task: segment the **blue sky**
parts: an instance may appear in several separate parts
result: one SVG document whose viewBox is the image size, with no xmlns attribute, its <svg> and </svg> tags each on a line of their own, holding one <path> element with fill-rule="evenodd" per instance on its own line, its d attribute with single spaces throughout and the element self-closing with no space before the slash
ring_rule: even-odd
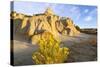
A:
<svg viewBox="0 0 100 67">
<path fill-rule="evenodd" d="M 22 13 L 30 15 L 41 13 L 45 13 L 43 12 L 47 9 L 46 8 L 50 7 L 53 11 L 54 13 L 62 17 L 68 17 L 72 18 L 72 19 L 74 22 L 74 24 L 80 26 L 82 28 L 97 28 L 97 7 L 96 6 L 92 6 L 78 5 L 64 4 L 50 3 L 45 3 L 41 2 L 43 3 L 38 2 L 34 2 L 22 1 L 14 1 L 14 5 L 13 8 L 14 6 L 14 11 L 19 12 L 17 13 Z"/>
</svg>

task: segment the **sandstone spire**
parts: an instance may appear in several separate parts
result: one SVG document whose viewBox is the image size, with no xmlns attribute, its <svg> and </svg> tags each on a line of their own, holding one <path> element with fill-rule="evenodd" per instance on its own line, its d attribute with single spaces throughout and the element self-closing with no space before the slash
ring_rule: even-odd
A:
<svg viewBox="0 0 100 67">
<path fill-rule="evenodd" d="M 54 13 L 50 7 L 48 7 L 45 12 L 46 15 L 53 15 Z"/>
</svg>

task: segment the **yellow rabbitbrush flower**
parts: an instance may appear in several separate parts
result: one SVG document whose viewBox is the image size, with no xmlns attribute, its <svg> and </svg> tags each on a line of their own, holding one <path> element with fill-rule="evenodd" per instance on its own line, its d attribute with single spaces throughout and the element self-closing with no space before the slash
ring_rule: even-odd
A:
<svg viewBox="0 0 100 67">
<path fill-rule="evenodd" d="M 63 63 L 67 58 L 69 54 L 69 48 L 65 47 L 60 47 L 60 41 L 58 41 L 54 38 L 52 34 L 50 34 L 49 33 L 48 38 L 44 39 L 46 38 L 41 37 L 41 39 L 39 41 L 39 48 L 36 53 L 35 51 L 32 56 L 33 61 L 37 64 L 48 64 L 59 63 Z"/>
</svg>

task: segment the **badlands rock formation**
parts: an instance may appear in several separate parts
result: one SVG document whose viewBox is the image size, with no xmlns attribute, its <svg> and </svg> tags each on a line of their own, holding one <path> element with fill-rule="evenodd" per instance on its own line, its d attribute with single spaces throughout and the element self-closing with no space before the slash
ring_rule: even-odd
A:
<svg viewBox="0 0 100 67">
<path fill-rule="evenodd" d="M 36 14 L 35 14 L 31 16 L 25 15 L 20 13 L 14 12 L 11 13 L 11 19 L 13 20 L 14 28 L 14 33 L 19 33 L 25 35 L 26 35 L 30 38 L 31 38 L 33 44 L 39 42 L 37 41 L 41 38 L 39 37 L 42 36 L 44 32 L 48 32 L 51 33 L 57 40 L 59 37 L 60 36 L 73 36 L 79 34 L 80 32 L 76 29 L 74 24 L 71 18 L 67 17 L 66 19 L 65 17 L 63 18 L 54 14 L 55 13 L 51 10 L 53 9 L 48 8 L 47 9 L 44 13 Z"/>
</svg>

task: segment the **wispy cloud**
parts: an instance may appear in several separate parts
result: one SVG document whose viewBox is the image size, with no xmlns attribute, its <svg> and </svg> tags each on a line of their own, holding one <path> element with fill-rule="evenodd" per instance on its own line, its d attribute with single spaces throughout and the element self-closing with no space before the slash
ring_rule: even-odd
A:
<svg viewBox="0 0 100 67">
<path fill-rule="evenodd" d="M 90 22 L 95 19 L 93 18 L 96 18 L 98 16 L 96 15 L 97 13 L 97 9 L 93 9 L 93 10 L 88 13 L 88 14 L 84 19 L 84 21 L 89 22 Z M 89 11 L 86 9 L 85 12 L 86 13 Z M 95 22 L 96 22 L 97 21 L 95 21 Z"/>
<path fill-rule="evenodd" d="M 16 2 L 15 0 L 14 7 L 17 12 L 19 12 L 31 15 L 34 14 L 42 13 L 45 12 L 46 8 L 49 7 L 53 10 L 55 14 L 63 17 L 70 17 L 74 22 L 76 24 L 82 27 L 88 27 L 89 26 L 90 27 L 96 27 L 97 17 L 97 8 L 94 6 L 88 6 L 76 5 L 62 4 L 51 3 L 47 3 L 39 2 L 41 3 L 35 2 L 22 2 L 18 1 Z M 90 22 L 92 23 L 87 23 Z M 89 25 L 87 26 L 85 25 Z"/>
<path fill-rule="evenodd" d="M 88 13 L 89 11 L 90 10 L 86 9 L 85 8 L 84 13 Z"/>
<path fill-rule="evenodd" d="M 91 15 L 94 16 L 92 15 L 97 15 L 97 8 L 94 9 L 88 14 Z"/>
<path fill-rule="evenodd" d="M 92 20 L 92 16 L 87 16 L 87 18 L 86 16 L 84 20 L 87 22 L 90 22 Z"/>
<path fill-rule="evenodd" d="M 76 20 L 80 20 L 79 19 L 81 15 L 81 13 L 79 7 L 75 6 L 72 6 L 71 9 L 68 10 L 70 11 L 72 16 L 76 18 Z"/>
<path fill-rule="evenodd" d="M 79 20 L 79 19 L 81 15 L 81 14 L 80 10 L 78 6 L 68 5 L 61 5 L 63 6 L 58 5 L 60 6 L 56 5 L 58 7 L 55 8 L 55 12 L 59 15 L 60 13 L 61 16 L 70 17 L 73 19 L 78 20 Z"/>
</svg>

